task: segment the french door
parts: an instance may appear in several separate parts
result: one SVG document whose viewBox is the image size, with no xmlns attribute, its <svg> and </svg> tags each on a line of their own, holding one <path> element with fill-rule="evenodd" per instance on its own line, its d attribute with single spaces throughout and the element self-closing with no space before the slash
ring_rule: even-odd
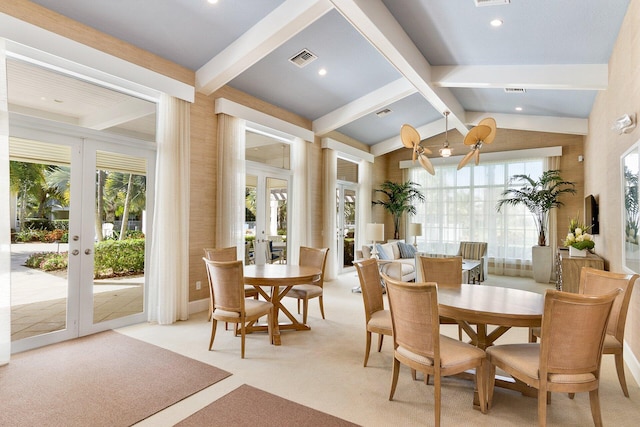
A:
<svg viewBox="0 0 640 427">
<path fill-rule="evenodd" d="M 356 194 L 357 184 L 347 183 L 338 183 L 336 191 L 337 203 L 337 218 L 336 222 L 337 228 L 337 251 L 339 270 L 339 274 L 345 270 L 353 268 L 353 261 L 355 257 L 356 205 Z"/>
<path fill-rule="evenodd" d="M 288 203 L 290 192 L 290 174 L 279 169 L 260 166 L 255 167 L 247 166 L 246 185 L 245 235 L 248 241 L 253 241 L 252 248 L 252 257 L 251 261 L 259 264 L 275 262 L 285 263 L 287 258 L 287 233 L 289 228 Z"/>
<path fill-rule="evenodd" d="M 150 237 L 153 200 L 153 181 L 155 165 L 155 151 L 148 147 L 136 148 L 130 139 L 127 144 L 35 129 L 18 127 L 11 130 L 10 153 L 12 177 L 18 185 L 12 189 L 12 226 L 14 237 L 12 244 L 11 291 L 12 353 L 146 320 L 146 285 L 144 265 L 150 245 L 144 244 Z"/>
</svg>

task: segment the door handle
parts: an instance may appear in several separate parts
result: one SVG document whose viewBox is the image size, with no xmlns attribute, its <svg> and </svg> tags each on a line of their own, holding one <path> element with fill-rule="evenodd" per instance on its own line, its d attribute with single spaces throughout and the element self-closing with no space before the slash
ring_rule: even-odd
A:
<svg viewBox="0 0 640 427">
<path fill-rule="evenodd" d="M 79 250 L 75 249 L 72 251 L 72 255 L 77 256 L 79 254 Z"/>
<path fill-rule="evenodd" d="M 84 253 L 87 255 L 91 254 L 92 250 L 91 252 L 91 249 L 87 248 L 88 249 L 85 249 Z"/>
</svg>

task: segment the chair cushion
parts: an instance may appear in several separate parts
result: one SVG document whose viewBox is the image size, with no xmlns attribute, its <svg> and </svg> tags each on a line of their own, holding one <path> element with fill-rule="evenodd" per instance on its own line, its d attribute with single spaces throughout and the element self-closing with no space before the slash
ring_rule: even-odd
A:
<svg viewBox="0 0 640 427">
<path fill-rule="evenodd" d="M 367 325 L 367 329 L 371 329 L 382 330 L 388 331 L 388 335 L 392 335 L 392 328 L 391 315 L 389 310 L 380 310 L 373 313 Z"/>
<path fill-rule="evenodd" d="M 540 349 L 540 344 L 536 343 L 528 343 L 526 344 L 515 344 L 499 345 L 488 348 L 486 352 L 489 359 L 492 363 L 498 359 L 502 364 L 509 366 L 518 371 L 531 378 L 539 379 Z M 580 374 L 549 374 L 549 382 L 561 384 L 564 383 L 586 383 L 596 380 L 595 375 L 588 373 Z"/>
<path fill-rule="evenodd" d="M 440 335 L 440 355 L 442 368 L 455 368 L 455 366 L 461 364 L 465 365 L 471 359 L 482 359 L 486 356 L 484 351 L 472 345 Z M 399 345 L 396 351 L 401 355 L 421 364 L 428 366 L 433 366 L 433 359 L 415 353 Z"/>
<path fill-rule="evenodd" d="M 287 294 L 287 296 L 297 298 L 304 298 L 308 299 L 316 297 L 322 295 L 323 291 L 322 287 L 316 285 L 306 284 L 301 285 L 295 285 Z"/>
<path fill-rule="evenodd" d="M 246 317 L 250 317 L 255 316 L 262 314 L 267 314 L 270 310 L 272 306 L 271 302 L 262 301 L 251 298 L 252 299 L 245 299 L 245 307 Z M 240 313 L 218 309 L 213 312 L 214 317 L 219 316 L 221 317 L 236 318 L 240 317 Z"/>
</svg>

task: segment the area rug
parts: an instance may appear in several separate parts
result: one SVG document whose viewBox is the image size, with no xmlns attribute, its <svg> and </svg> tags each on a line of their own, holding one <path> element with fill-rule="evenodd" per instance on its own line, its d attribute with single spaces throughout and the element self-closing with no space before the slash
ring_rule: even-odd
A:
<svg viewBox="0 0 640 427">
<path fill-rule="evenodd" d="M 76 426 L 129 426 L 231 375 L 230 373 L 170 351 L 112 331 L 108 331 L 14 355 L 8 365 L 0 368 L 0 426 L 38 426 L 53 425 Z"/>
<path fill-rule="evenodd" d="M 179 427 L 228 426 L 240 427 L 245 426 L 276 427 L 292 426 L 319 427 L 336 427 L 357 426 L 357 425 L 336 417 L 277 396 L 245 384 L 241 386 L 175 425 Z"/>
</svg>

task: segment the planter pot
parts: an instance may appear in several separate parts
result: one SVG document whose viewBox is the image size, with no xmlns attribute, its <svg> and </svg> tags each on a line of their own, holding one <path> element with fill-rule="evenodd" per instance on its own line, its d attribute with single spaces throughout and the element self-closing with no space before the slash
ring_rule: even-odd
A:
<svg viewBox="0 0 640 427">
<path fill-rule="evenodd" d="M 553 251 L 550 246 L 532 246 L 532 264 L 534 280 L 538 283 L 548 284 L 550 282 L 554 264 Z"/>
<path fill-rule="evenodd" d="M 573 247 L 574 246 L 569 246 L 569 255 L 572 257 L 586 257 L 587 253 L 587 250 L 585 249 L 581 250 Z"/>
</svg>

